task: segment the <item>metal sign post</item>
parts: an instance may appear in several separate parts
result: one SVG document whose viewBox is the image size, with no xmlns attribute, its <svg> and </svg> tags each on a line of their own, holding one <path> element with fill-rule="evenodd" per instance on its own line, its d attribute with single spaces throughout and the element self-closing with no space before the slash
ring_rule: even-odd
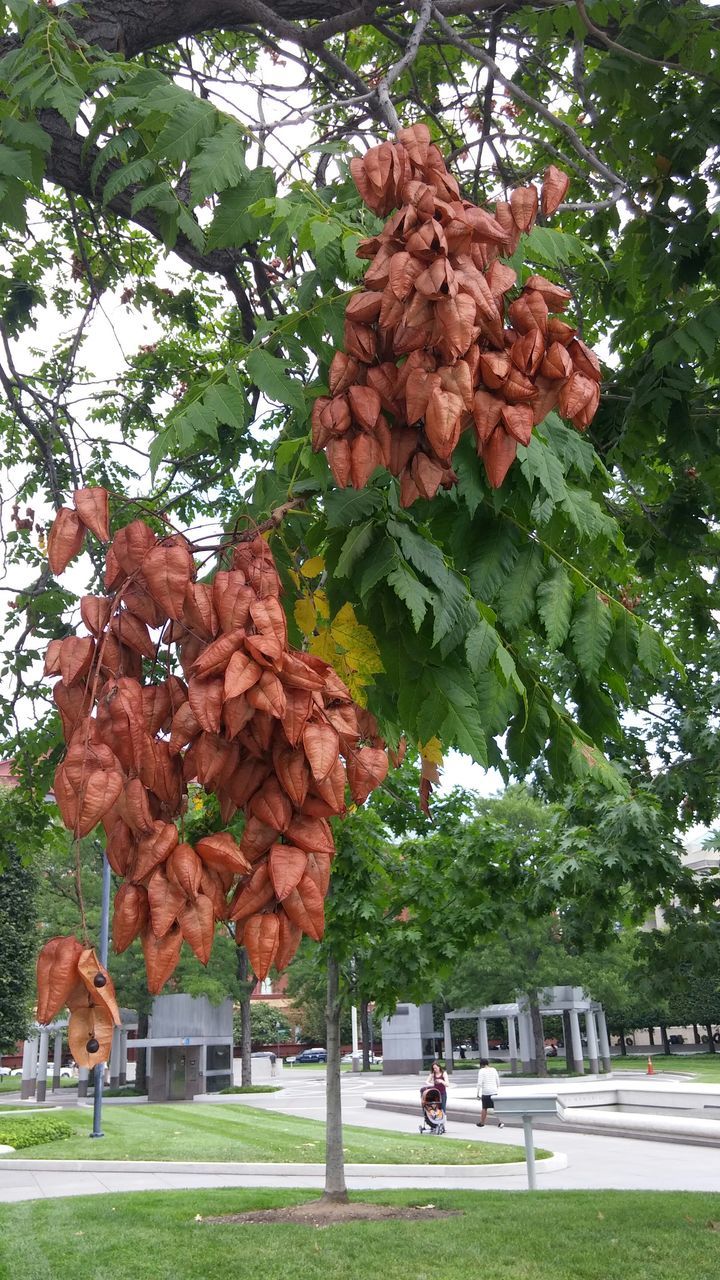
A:
<svg viewBox="0 0 720 1280">
<path fill-rule="evenodd" d="M 106 855 L 103 850 L 103 871 L 101 917 L 100 928 L 100 943 L 99 947 L 101 964 L 107 969 L 109 942 L 109 923 L 111 880 L 111 869 Z M 89 1136 L 93 1138 L 101 1138 L 105 1136 L 101 1126 L 102 1122 L 102 1110 L 105 1063 L 99 1063 L 95 1066 L 94 1074 L 93 1130 Z"/>
<path fill-rule="evenodd" d="M 557 1115 L 557 1095 L 526 1094 L 524 1095 L 498 1096 L 494 1097 L 494 1112 L 499 1117 L 518 1117 L 522 1119 L 524 1133 L 528 1190 L 536 1190 L 536 1168 L 532 1124 L 533 1116 L 550 1115 Z"/>
</svg>

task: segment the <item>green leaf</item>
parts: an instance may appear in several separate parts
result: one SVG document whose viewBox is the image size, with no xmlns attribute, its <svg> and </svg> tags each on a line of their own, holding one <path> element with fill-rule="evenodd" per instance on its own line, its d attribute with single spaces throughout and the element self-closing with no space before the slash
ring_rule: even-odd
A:
<svg viewBox="0 0 720 1280">
<path fill-rule="evenodd" d="M 418 631 L 425 616 L 428 606 L 433 600 L 433 594 L 418 580 L 404 560 L 388 577 L 388 582 L 393 588 L 396 594 L 406 605 L 412 617 L 414 628 Z"/>
<path fill-rule="evenodd" d="M 538 612 L 546 632 L 548 643 L 551 648 L 558 648 L 564 643 L 569 631 L 572 610 L 573 590 L 571 582 L 565 570 L 561 565 L 557 565 L 550 575 L 538 586 L 536 596 Z"/>
<path fill-rule="evenodd" d="M 330 243 L 341 236 L 342 232 L 342 226 L 337 222 L 330 220 L 313 219 L 310 223 L 309 227 L 311 238 L 317 252 L 321 251 Z"/>
<path fill-rule="evenodd" d="M 511 572 L 504 582 L 496 597 L 496 605 L 499 615 L 509 630 L 516 630 L 529 620 L 535 608 L 535 592 L 545 573 L 542 553 L 538 547 L 532 543 L 520 552 Z"/>
<path fill-rule="evenodd" d="M 248 178 L 248 171 L 245 162 L 245 137 L 240 127 L 232 122 L 227 122 L 214 135 L 201 141 L 197 151 L 190 162 L 190 191 L 192 203 L 197 206 L 207 197 L 233 186 Z"/>
<path fill-rule="evenodd" d="M 517 671 L 516 665 L 511 653 L 500 643 L 496 649 L 494 657 L 503 683 L 512 688 L 524 699 L 526 691 L 525 686 Z"/>
<path fill-rule="evenodd" d="M 509 572 L 517 557 L 519 550 L 517 536 L 511 526 L 504 522 L 493 521 L 472 524 L 470 546 L 467 554 L 467 571 L 473 592 L 480 600 L 490 599 Z"/>
<path fill-rule="evenodd" d="M 32 156 L 26 151 L 17 150 L 0 143 L 0 174 L 7 176 L 30 181 L 33 176 Z"/>
<path fill-rule="evenodd" d="M 273 197 L 275 190 L 275 180 L 273 171 L 265 167 L 259 167 L 249 172 L 247 178 L 233 188 L 223 191 L 207 236 L 207 249 L 239 247 L 254 239 L 258 235 L 259 219 L 249 212 L 249 207 L 264 197 Z"/>
<path fill-rule="evenodd" d="M 383 494 L 376 489 L 366 488 L 361 490 L 349 489 L 336 489 L 327 494 L 324 501 L 328 529 L 348 528 L 356 522 L 379 510 L 383 505 Z"/>
<path fill-rule="evenodd" d="M 453 744 L 462 752 L 469 754 L 471 758 L 482 765 L 487 766 L 488 762 L 487 742 L 480 714 L 476 706 L 453 704 L 449 706 L 438 736 L 444 744 Z"/>
<path fill-rule="evenodd" d="M 638 640 L 637 653 L 640 664 L 651 675 L 656 675 L 661 665 L 661 652 L 659 639 L 652 627 L 645 624 L 641 624 Z"/>
<path fill-rule="evenodd" d="M 301 410 L 305 409 L 305 401 L 302 383 L 287 374 L 288 361 L 277 358 L 262 348 L 255 348 L 248 357 L 246 364 L 248 375 L 256 386 L 271 400 Z"/>
<path fill-rule="evenodd" d="M 465 641 L 465 650 L 468 663 L 475 676 L 486 669 L 500 642 L 497 632 L 485 619 L 480 618 L 477 624 L 467 635 Z"/>
<path fill-rule="evenodd" d="M 155 161 L 148 156 L 144 156 L 113 171 L 104 186 L 102 198 L 104 204 L 110 204 L 114 197 L 133 184 L 141 182 L 155 172 Z"/>
<path fill-rule="evenodd" d="M 590 589 L 583 597 L 573 619 L 571 630 L 574 651 L 580 668 L 586 678 L 592 681 L 596 679 L 613 630 L 613 620 L 610 608 L 600 597 L 596 589 Z"/>
<path fill-rule="evenodd" d="M 364 597 L 379 582 L 387 578 L 392 571 L 396 568 L 400 560 L 399 551 L 396 541 L 385 534 L 381 541 L 373 546 L 368 557 L 369 562 L 362 575 L 360 583 L 360 594 Z"/>
<path fill-rule="evenodd" d="M 376 528 L 372 521 L 368 521 L 362 524 L 354 526 L 348 534 L 342 546 L 335 570 L 335 577 L 346 577 L 357 561 L 368 549 L 376 533 Z"/>
<path fill-rule="evenodd" d="M 565 498 L 567 490 L 562 467 L 557 457 L 550 447 L 541 441 L 537 435 L 532 435 L 529 446 L 518 446 L 517 454 L 521 471 L 531 490 L 536 480 L 547 495 L 557 504 Z"/>
<path fill-rule="evenodd" d="M 245 426 L 247 421 L 248 406 L 243 393 L 228 382 L 212 383 L 203 394 L 203 402 L 218 421 L 234 428 L 241 428 Z"/>
<path fill-rule="evenodd" d="M 165 159 L 172 163 L 186 162 L 193 158 L 202 139 L 208 138 L 215 130 L 217 117 L 214 109 L 209 103 L 197 98 L 186 99 L 180 103 L 160 132 L 154 144 L 151 154 L 156 159 Z"/>
</svg>

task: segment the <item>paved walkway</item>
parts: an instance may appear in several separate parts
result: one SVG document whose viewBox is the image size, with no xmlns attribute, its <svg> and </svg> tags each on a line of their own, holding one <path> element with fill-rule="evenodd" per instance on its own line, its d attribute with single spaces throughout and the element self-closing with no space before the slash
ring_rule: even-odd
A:
<svg viewBox="0 0 720 1280">
<path fill-rule="evenodd" d="M 623 1189 L 720 1191 L 720 1160 L 716 1149 L 684 1145 L 544 1130 L 536 1125 L 536 1145 L 567 1155 L 567 1168 L 543 1170 L 543 1161 L 537 1164 L 540 1189 Z M 0 1202 L 127 1191 L 194 1188 L 288 1186 L 311 1189 L 322 1186 L 322 1174 L 300 1173 L 287 1166 L 276 1173 L 197 1172 L 159 1165 L 147 1170 L 116 1168 L 109 1161 L 106 1167 L 78 1171 L 76 1162 L 60 1162 L 52 1169 L 21 1160 L 0 1163 Z M 321 1120 L 325 1117 L 324 1075 L 286 1071 L 282 1094 L 234 1096 L 232 1105 L 245 1105 Z M 363 1095 L 375 1084 L 401 1091 L 419 1083 L 416 1077 L 391 1081 L 375 1076 L 343 1076 L 343 1106 L 345 1123 L 396 1132 L 414 1132 L 414 1122 L 410 1116 L 366 1109 Z M 437 1186 L 445 1189 L 476 1188 L 499 1190 L 523 1190 L 527 1185 L 524 1173 L 469 1178 L 446 1165 L 437 1170 Z M 450 1097 L 448 1134 L 444 1140 L 427 1137 L 426 1141 L 520 1143 L 518 1129 L 477 1128 L 472 1124 L 453 1122 Z M 432 1187 L 425 1168 L 422 1177 L 374 1177 L 365 1173 L 347 1178 L 350 1189 Z"/>
</svg>

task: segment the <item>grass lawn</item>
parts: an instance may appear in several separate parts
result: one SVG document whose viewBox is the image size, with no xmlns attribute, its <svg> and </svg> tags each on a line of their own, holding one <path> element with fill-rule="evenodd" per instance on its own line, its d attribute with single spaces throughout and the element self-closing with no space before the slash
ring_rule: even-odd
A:
<svg viewBox="0 0 720 1280">
<path fill-rule="evenodd" d="M 316 1194 L 296 1191 L 226 1189 L 210 1191 L 161 1192 L 33 1201 L 0 1206 L 0 1278 L 25 1277 L 32 1280 L 227 1280 L 287 1280 L 366 1280 L 380 1275 L 385 1280 L 578 1280 L 715 1280 L 720 1270 L 720 1196 L 703 1193 L 608 1192 L 357 1192 L 353 1199 L 417 1206 L 431 1203 L 459 1214 L 443 1220 L 345 1223 L 320 1230 L 304 1224 L 229 1224 L 215 1227 L 195 1218 L 301 1202 Z"/>
<path fill-rule="evenodd" d="M 3 1076 L 0 1079 L 0 1093 L 20 1092 L 21 1084 L 21 1077 Z M 77 1077 L 73 1078 L 61 1078 L 61 1088 L 77 1088 Z M 50 1092 L 52 1080 L 52 1076 L 48 1076 L 47 1083 L 47 1091 Z"/>
<path fill-rule="evenodd" d="M 678 1054 L 665 1055 L 651 1050 L 650 1054 L 656 1074 L 665 1071 L 686 1073 L 693 1076 L 694 1082 L 720 1084 L 720 1053 Z M 640 1072 L 647 1072 L 647 1055 L 640 1057 L 612 1057 L 613 1070 L 636 1070 Z"/>
<path fill-rule="evenodd" d="M 182 1160 L 322 1163 L 324 1159 L 325 1125 L 319 1122 L 238 1105 L 206 1104 L 167 1104 L 159 1106 L 108 1106 L 103 1112 L 104 1140 L 94 1142 L 87 1137 L 92 1125 L 92 1111 L 63 1110 L 62 1116 L 73 1124 L 75 1137 L 27 1148 L 17 1158 Z M 524 1160 L 523 1147 L 437 1139 L 412 1133 L 413 1117 L 408 1117 L 408 1135 L 348 1126 L 344 1128 L 345 1155 L 347 1163 L 485 1164 Z"/>
</svg>

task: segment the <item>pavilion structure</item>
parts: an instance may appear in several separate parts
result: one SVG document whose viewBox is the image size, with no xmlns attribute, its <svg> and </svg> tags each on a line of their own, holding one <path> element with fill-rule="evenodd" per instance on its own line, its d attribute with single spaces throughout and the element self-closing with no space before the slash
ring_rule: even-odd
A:
<svg viewBox="0 0 720 1280">
<path fill-rule="evenodd" d="M 586 1051 L 591 1075 L 611 1071 L 610 1046 L 605 1014 L 600 1003 L 592 1000 L 580 987 L 556 986 L 538 992 L 541 1018 L 548 1016 L 563 1016 L 565 1056 L 568 1072 L 582 1074 L 584 1070 L 584 1056 Z M 477 1020 L 477 1036 L 480 1057 L 489 1058 L 488 1021 L 505 1022 L 507 1026 L 507 1040 L 511 1072 L 535 1073 L 537 1064 L 528 997 L 524 995 L 514 1002 L 454 1010 L 446 1014 L 444 1022 L 444 1052 L 448 1070 L 452 1069 L 453 1054 L 452 1037 L 452 1020 Z M 581 1017 L 584 1025 L 584 1046 Z"/>
</svg>

